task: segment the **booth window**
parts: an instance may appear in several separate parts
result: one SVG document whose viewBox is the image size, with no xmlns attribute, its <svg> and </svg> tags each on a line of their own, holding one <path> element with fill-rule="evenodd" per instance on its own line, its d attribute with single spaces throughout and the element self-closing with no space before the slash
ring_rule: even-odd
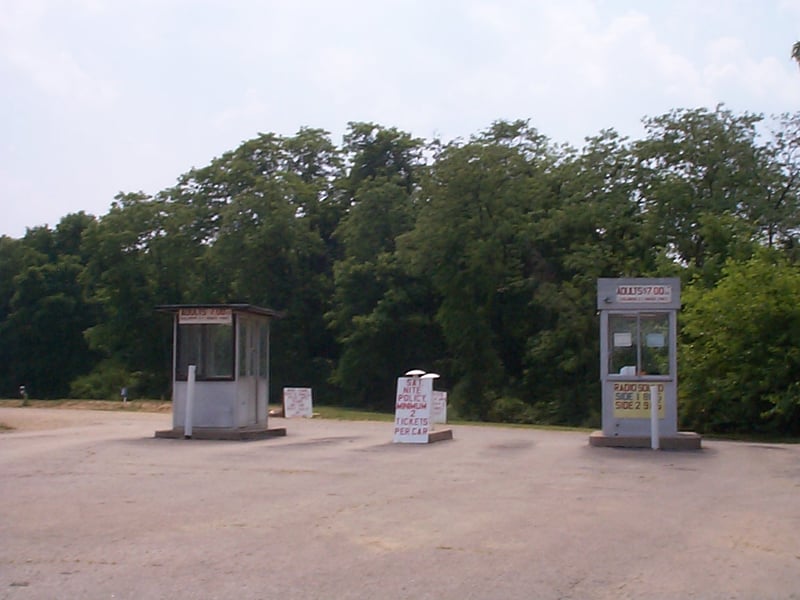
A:
<svg viewBox="0 0 800 600">
<path fill-rule="evenodd" d="M 610 347 L 609 356 L 609 373 L 617 375 L 670 375 L 669 346 L 669 313 L 639 313 L 637 314 L 609 314 Z"/>
<path fill-rule="evenodd" d="M 234 376 L 235 347 L 234 342 L 234 328 L 232 324 L 187 324 L 178 326 L 176 379 L 185 381 L 188 376 L 188 367 L 192 364 L 196 365 L 196 380 L 231 380 Z"/>
</svg>

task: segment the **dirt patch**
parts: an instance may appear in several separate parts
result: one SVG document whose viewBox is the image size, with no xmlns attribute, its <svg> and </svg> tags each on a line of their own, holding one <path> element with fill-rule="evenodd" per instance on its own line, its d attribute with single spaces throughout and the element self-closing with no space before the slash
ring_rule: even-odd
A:
<svg viewBox="0 0 800 600">
<path fill-rule="evenodd" d="M 275 420 L 288 429 L 288 436 L 246 443 L 155 439 L 154 432 L 169 427 L 169 413 L 0 407 L 0 421 L 21 418 L 63 423 L 73 418 L 73 427 L 0 435 L 0 598 L 35 600 L 55 598 L 230 598 L 259 600 L 265 598 L 359 600 L 365 598 L 436 600 L 561 598 L 738 600 L 776 598 L 800 600 L 800 560 L 797 537 L 800 447 L 710 441 L 697 453 L 589 447 L 587 433 L 454 425 L 454 440 L 431 444 L 392 444 L 392 423 L 322 419 Z"/>
<path fill-rule="evenodd" d="M 54 429 L 76 425 L 86 418 L 80 411 L 92 410 L 97 411 L 143 412 L 150 413 L 170 413 L 173 405 L 169 402 L 153 401 L 131 401 L 124 403 L 116 401 L 82 400 L 29 400 L 25 408 L 21 400 L 0 400 L 0 434 L 16 431 L 24 431 Z M 1 411 L 5 408 L 20 408 L 23 410 Z M 48 409 L 50 410 L 27 410 L 23 408 Z"/>
</svg>

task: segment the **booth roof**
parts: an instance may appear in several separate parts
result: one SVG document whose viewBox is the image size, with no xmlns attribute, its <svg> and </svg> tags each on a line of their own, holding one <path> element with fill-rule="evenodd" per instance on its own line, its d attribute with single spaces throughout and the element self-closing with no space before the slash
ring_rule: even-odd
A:
<svg viewBox="0 0 800 600">
<path fill-rule="evenodd" d="M 229 303 L 225 304 L 178 304 L 160 305 L 156 306 L 156 310 L 166 312 L 177 312 L 181 309 L 188 308 L 215 308 L 230 309 L 236 312 L 246 313 L 277 318 L 282 318 L 286 316 L 286 313 L 269 308 L 261 307 L 245 303 Z"/>
</svg>

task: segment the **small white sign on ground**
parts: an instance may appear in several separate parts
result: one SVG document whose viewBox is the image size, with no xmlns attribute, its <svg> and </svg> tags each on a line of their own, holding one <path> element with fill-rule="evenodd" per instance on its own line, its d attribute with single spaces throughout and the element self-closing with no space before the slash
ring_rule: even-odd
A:
<svg viewBox="0 0 800 600">
<path fill-rule="evenodd" d="M 432 393 L 431 416 L 431 424 L 443 424 L 447 423 L 447 392 L 434 390 Z"/>
<path fill-rule="evenodd" d="M 313 417 L 312 394 L 312 388 L 297 388 L 287 387 L 283 389 L 283 406 L 285 418 L 302 417 Z"/>
<path fill-rule="evenodd" d="M 430 426 L 430 414 L 432 391 L 432 380 L 413 377 L 398 377 L 395 416 L 395 422 L 393 443 L 428 443 L 428 437 Z"/>
</svg>

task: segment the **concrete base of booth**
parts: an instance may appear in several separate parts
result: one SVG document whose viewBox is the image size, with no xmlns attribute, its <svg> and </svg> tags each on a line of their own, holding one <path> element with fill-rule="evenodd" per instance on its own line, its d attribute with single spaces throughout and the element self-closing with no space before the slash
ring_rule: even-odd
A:
<svg viewBox="0 0 800 600">
<path fill-rule="evenodd" d="M 286 428 L 247 427 L 234 429 L 220 428 L 192 427 L 192 432 L 191 439 L 208 440 L 250 441 L 285 436 Z M 186 437 L 184 433 L 184 428 L 175 428 L 168 430 L 155 431 L 155 438 L 181 439 Z"/>
<path fill-rule="evenodd" d="M 590 434 L 589 441 L 591 446 L 598 447 L 651 448 L 651 438 L 648 436 L 610 436 L 604 435 L 602 431 L 596 431 Z M 701 436 L 693 432 L 678 432 L 676 436 L 664 436 L 659 439 L 659 448 L 665 450 L 697 450 L 701 449 Z"/>
<path fill-rule="evenodd" d="M 428 443 L 432 443 L 440 441 L 451 440 L 453 439 L 452 429 L 443 429 L 441 430 L 429 431 L 428 436 Z"/>
</svg>

